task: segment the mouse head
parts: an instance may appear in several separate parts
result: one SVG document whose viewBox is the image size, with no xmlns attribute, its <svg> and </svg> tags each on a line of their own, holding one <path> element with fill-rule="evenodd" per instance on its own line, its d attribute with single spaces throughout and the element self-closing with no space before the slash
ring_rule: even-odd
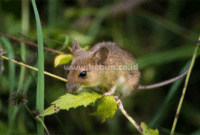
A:
<svg viewBox="0 0 200 135">
<path fill-rule="evenodd" d="M 79 85 L 93 86 L 98 84 L 99 80 L 99 75 L 102 71 L 103 73 L 103 68 L 99 68 L 104 64 L 107 59 L 109 54 L 109 50 L 105 47 L 98 48 L 97 50 L 93 51 L 86 51 L 82 49 L 76 40 L 74 40 L 72 47 L 73 60 L 72 61 L 69 70 L 68 78 L 67 89 L 70 92 L 75 92 L 81 86 Z"/>
</svg>

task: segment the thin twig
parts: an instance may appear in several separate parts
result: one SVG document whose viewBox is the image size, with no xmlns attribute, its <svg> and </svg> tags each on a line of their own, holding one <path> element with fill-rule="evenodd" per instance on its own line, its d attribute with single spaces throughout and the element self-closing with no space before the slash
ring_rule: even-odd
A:
<svg viewBox="0 0 200 135">
<path fill-rule="evenodd" d="M 21 62 L 19 62 L 4 56 L 0 56 L 2 58 L 15 63 L 17 64 L 25 67 L 33 70 L 38 71 L 38 69 L 34 67 L 27 65 Z M 67 79 L 63 78 L 58 76 L 45 71 L 44 70 L 44 74 L 45 74 L 54 78 L 58 79 L 62 81 L 67 82 Z"/>
<path fill-rule="evenodd" d="M 26 109 L 30 114 L 31 116 L 33 114 L 31 110 L 30 110 L 26 104 L 24 106 Z"/>
<path fill-rule="evenodd" d="M 36 116 L 35 119 L 39 121 L 40 123 L 41 121 L 41 123 L 45 129 L 48 135 L 50 135 L 50 134 L 46 126 L 43 121 L 42 121 L 40 117 Z M 24 106 L 30 114 L 31 115 L 33 115 L 32 111 L 29 109 L 27 105 L 24 105 Z"/>
<path fill-rule="evenodd" d="M 141 134 L 142 132 L 142 128 L 136 123 L 134 119 L 132 119 L 132 117 L 125 111 L 121 100 L 117 98 L 117 102 L 118 108 L 125 116 L 136 128 Z"/>
<path fill-rule="evenodd" d="M 0 73 L 2 74 L 4 70 L 3 59 L 4 58 L 0 58 Z M 4 54 L 5 53 L 1 45 L 1 42 L 0 44 L 0 56 Z"/>
<path fill-rule="evenodd" d="M 60 44 L 66 46 L 72 53 L 72 48 L 69 46 L 61 42 L 53 40 L 54 39 L 44 38 L 46 40 L 54 42 L 58 44 Z M 36 40 L 36 38 L 32 38 L 24 35 L 21 33 L 17 33 L 20 35 L 24 37 L 29 39 Z"/>
<path fill-rule="evenodd" d="M 5 36 L 11 39 L 15 40 L 19 42 L 22 42 L 29 45 L 37 47 L 39 46 L 35 43 L 22 39 L 15 37 L 11 35 L 5 34 L 1 32 L 0 31 L 0 35 Z M 43 47 L 44 50 L 55 53 L 60 54 L 68 54 L 57 50 L 56 50 L 46 47 Z"/>
<path fill-rule="evenodd" d="M 195 62 L 195 58 L 197 54 L 197 49 L 198 51 L 199 44 L 197 44 L 195 48 L 195 49 L 192 60 L 189 70 L 189 71 L 186 78 L 184 87 L 182 93 L 179 103 L 175 117 L 171 131 L 170 135 L 173 135 L 174 133 L 177 122 L 181 108 L 183 101 L 186 91 L 186 90 L 190 76 L 191 72 Z M 199 39 L 200 41 L 200 36 Z"/>
</svg>

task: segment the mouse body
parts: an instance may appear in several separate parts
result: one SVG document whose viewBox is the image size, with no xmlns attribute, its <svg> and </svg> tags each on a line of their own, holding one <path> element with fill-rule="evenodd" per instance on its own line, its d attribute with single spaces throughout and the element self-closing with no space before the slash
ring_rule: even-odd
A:
<svg viewBox="0 0 200 135">
<path fill-rule="evenodd" d="M 115 94 L 117 87 L 121 84 L 120 90 L 116 92 L 119 95 L 129 95 L 134 92 L 137 88 L 139 84 L 140 77 L 141 75 L 139 69 L 132 68 L 136 62 L 134 56 L 130 53 L 126 51 L 112 42 L 105 42 L 99 43 L 93 46 L 90 50 L 86 51 L 82 49 L 76 40 L 73 42 L 72 49 L 73 59 L 71 63 L 69 72 L 68 77 L 67 90 L 70 92 L 76 92 L 80 86 L 98 86 L 107 89 L 105 95 L 110 95 Z"/>
</svg>

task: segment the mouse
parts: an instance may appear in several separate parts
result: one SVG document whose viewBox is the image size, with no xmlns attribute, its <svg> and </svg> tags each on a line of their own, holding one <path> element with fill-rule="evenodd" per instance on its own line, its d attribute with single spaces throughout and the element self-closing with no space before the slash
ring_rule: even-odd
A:
<svg viewBox="0 0 200 135">
<path fill-rule="evenodd" d="M 102 93 L 105 95 L 116 95 L 121 97 L 125 97 L 130 95 L 136 91 L 139 90 L 153 89 L 161 87 L 176 81 L 183 77 L 187 74 L 189 69 L 180 75 L 165 81 L 160 82 L 155 84 L 147 85 L 140 85 L 141 72 L 139 71 L 137 63 L 135 57 L 129 52 L 125 50 L 113 42 L 101 42 L 96 44 L 91 48 L 87 51 L 81 48 L 77 41 L 78 40 L 74 40 L 72 46 L 72 52 L 73 58 L 70 66 L 69 71 L 67 78 L 68 78 L 68 82 L 66 85 L 68 92 L 72 93 L 76 92 L 80 90 L 82 86 L 91 87 L 98 87 L 97 91 Z"/>
</svg>

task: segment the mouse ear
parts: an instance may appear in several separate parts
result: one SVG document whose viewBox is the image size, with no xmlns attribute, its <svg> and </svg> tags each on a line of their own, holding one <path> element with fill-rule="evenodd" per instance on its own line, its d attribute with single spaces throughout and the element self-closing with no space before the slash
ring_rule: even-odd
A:
<svg viewBox="0 0 200 135">
<path fill-rule="evenodd" d="M 77 41 L 78 40 L 74 40 L 72 45 L 72 49 L 73 53 L 77 50 L 80 50 L 81 48 Z"/>
<path fill-rule="evenodd" d="M 72 46 L 72 53 L 74 57 L 76 57 L 81 54 L 83 50 L 81 48 L 77 41 L 78 40 L 74 40 Z"/>
<path fill-rule="evenodd" d="M 93 54 L 93 58 L 92 59 L 96 62 L 94 63 L 101 64 L 102 64 L 107 60 L 109 51 L 106 47 L 102 47 L 100 48 L 95 52 Z"/>
</svg>

